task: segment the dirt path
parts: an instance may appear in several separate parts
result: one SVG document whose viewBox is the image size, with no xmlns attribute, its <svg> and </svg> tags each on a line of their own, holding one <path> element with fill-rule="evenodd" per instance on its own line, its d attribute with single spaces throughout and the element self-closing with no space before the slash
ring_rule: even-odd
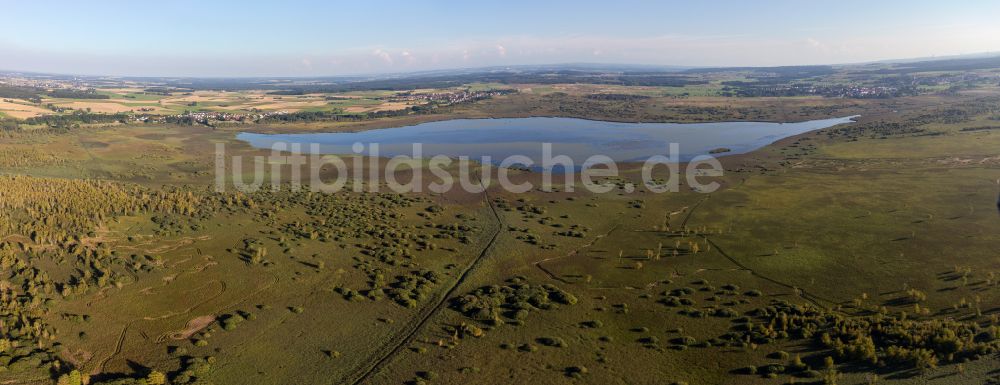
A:
<svg viewBox="0 0 1000 385">
<path fill-rule="evenodd" d="M 166 337 L 175 340 L 182 340 L 190 338 L 191 336 L 205 328 L 215 321 L 215 316 L 209 315 L 203 315 L 192 319 L 187 322 L 184 329 L 174 331 L 166 333 Z M 158 343 L 162 343 L 166 341 L 160 335 L 155 342 Z"/>
<path fill-rule="evenodd" d="M 828 309 L 830 308 L 820 302 L 824 302 L 835 305 L 839 302 L 810 293 L 804 289 L 787 283 L 758 272 L 750 267 L 738 261 L 727 253 L 716 243 L 707 236 L 703 234 L 698 234 L 699 237 L 703 239 L 708 243 L 721 255 L 734 265 L 756 277 L 795 291 L 796 295 L 808 301 L 821 308 Z M 696 203 L 687 213 L 681 225 L 683 229 L 687 224 L 694 212 L 701 204 L 709 199 L 711 195 L 706 195 L 706 197 Z"/>
<path fill-rule="evenodd" d="M 621 222 L 620 220 L 604 234 L 598 235 L 589 242 L 565 255 L 543 259 L 534 263 L 534 266 L 538 268 L 552 279 L 564 283 L 569 284 L 571 283 L 553 273 L 542 265 L 542 263 L 554 260 L 570 257 L 576 255 L 583 250 L 589 248 L 595 244 L 601 239 L 609 236 L 621 226 Z"/>
<path fill-rule="evenodd" d="M 101 373 L 105 371 L 105 366 L 120 353 L 123 349 L 124 342 L 128 331 L 134 321 L 129 321 L 123 328 L 117 341 L 115 350 L 98 365 L 91 371 L 91 375 L 95 375 Z"/>
<path fill-rule="evenodd" d="M 687 224 L 695 210 L 704 202 L 709 199 L 710 195 L 706 195 L 703 199 L 700 200 L 691 207 L 688 211 L 680 226 L 682 229 L 686 228 Z M 687 210 L 687 207 L 683 208 Z"/>
<path fill-rule="evenodd" d="M 20 234 L 10 234 L 8 235 L 2 239 L 0 239 L 0 242 L 6 242 L 13 239 L 18 238 L 20 239 L 20 241 L 16 240 L 14 241 L 17 242 L 29 243 L 32 240 L 28 237 Z"/>
<path fill-rule="evenodd" d="M 475 259 L 465 267 L 459 277 L 437 301 L 434 305 L 429 307 L 413 322 L 399 332 L 391 340 L 395 341 L 384 346 L 373 354 L 369 363 L 346 376 L 340 383 L 347 383 L 356 385 L 364 383 L 378 373 L 399 353 L 412 341 L 416 334 L 428 323 L 432 316 L 436 314 L 445 307 L 447 301 L 482 261 L 488 256 L 495 245 L 497 240 L 505 227 L 503 219 L 493 204 L 485 188 L 484 189 L 483 196 L 492 213 L 496 223 L 496 227 L 486 245 Z"/>
<path fill-rule="evenodd" d="M 770 277 L 760 273 L 738 261 L 732 257 L 727 253 L 712 240 L 705 236 L 701 235 L 701 237 L 714 247 L 720 254 L 740 269 L 748 272 L 754 276 L 795 291 L 798 296 L 812 303 L 817 306 L 825 309 L 829 309 L 829 307 L 820 303 L 821 301 L 836 305 L 839 302 L 826 298 L 808 292 L 804 289 Z"/>
</svg>

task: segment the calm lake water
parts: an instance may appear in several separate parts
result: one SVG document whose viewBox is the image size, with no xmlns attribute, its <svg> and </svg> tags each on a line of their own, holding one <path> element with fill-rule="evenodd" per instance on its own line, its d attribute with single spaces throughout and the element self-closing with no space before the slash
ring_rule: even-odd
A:
<svg viewBox="0 0 1000 385">
<path fill-rule="evenodd" d="M 644 160 L 653 155 L 667 155 L 669 142 L 680 143 L 680 161 L 686 161 L 698 155 L 707 154 L 714 149 L 727 148 L 732 150 L 724 154 L 737 154 L 752 151 L 786 137 L 814 130 L 851 122 L 853 117 L 847 117 L 791 123 L 740 122 L 696 123 L 621 123 L 568 118 L 531 118 L 463 119 L 424 123 L 411 126 L 347 133 L 275 134 L 240 133 L 236 137 L 255 147 L 268 149 L 276 142 L 301 143 L 303 152 L 309 152 L 310 144 L 317 143 L 322 154 L 353 154 L 352 144 L 363 143 L 367 155 L 370 143 L 379 143 L 379 156 L 413 155 L 411 143 L 422 143 L 424 159 L 440 154 L 452 157 L 467 156 L 477 161 L 488 155 L 495 164 L 512 155 L 526 155 L 538 164 L 541 160 L 542 143 L 552 143 L 553 155 L 567 155 L 579 165 L 592 155 L 603 154 L 618 162 Z"/>
</svg>

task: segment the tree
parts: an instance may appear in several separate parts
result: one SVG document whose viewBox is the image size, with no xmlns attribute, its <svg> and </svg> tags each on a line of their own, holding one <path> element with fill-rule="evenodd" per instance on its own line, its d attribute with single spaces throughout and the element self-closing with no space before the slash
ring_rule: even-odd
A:
<svg viewBox="0 0 1000 385">
<path fill-rule="evenodd" d="M 162 385 L 166 384 L 166 378 L 165 374 L 156 370 L 154 370 L 148 374 L 146 378 L 146 383 L 150 385 Z"/>
<path fill-rule="evenodd" d="M 834 368 L 835 364 L 834 360 L 832 356 L 826 356 L 824 359 L 824 365 L 827 369 L 831 369 Z"/>
<path fill-rule="evenodd" d="M 66 373 L 59 377 L 57 381 L 57 385 L 82 385 L 82 378 L 81 373 L 77 370 L 73 370 L 69 373 Z"/>
</svg>

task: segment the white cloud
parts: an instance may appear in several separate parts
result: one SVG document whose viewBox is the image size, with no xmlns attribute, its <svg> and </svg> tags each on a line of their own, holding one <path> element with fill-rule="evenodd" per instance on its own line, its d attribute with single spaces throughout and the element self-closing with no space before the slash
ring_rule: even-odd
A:
<svg viewBox="0 0 1000 385">
<path fill-rule="evenodd" d="M 373 51 L 373 55 L 380 59 L 382 61 L 386 64 L 390 66 L 392 66 L 394 62 L 392 56 L 387 52 L 381 49 L 377 49 Z"/>
<path fill-rule="evenodd" d="M 843 63 L 992 51 L 1000 50 L 1000 26 L 950 25 L 931 25 L 915 30 L 903 30 L 874 33 L 863 31 L 853 34 L 841 31 L 810 31 L 808 35 L 797 35 L 765 37 L 752 35 L 665 35 L 638 37 L 614 37 L 581 35 L 541 36 L 528 35 L 482 38 L 467 38 L 399 47 L 389 45 L 361 47 L 321 53 L 238 55 L 232 54 L 204 55 L 155 55 L 105 54 L 90 52 L 53 52 L 0 40 L 0 69 L 79 74 L 143 75 L 154 76 L 259 76 L 290 75 L 335 75 L 501 65 L 536 64 L 594 61 L 606 63 L 622 63 L 703 66 L 752 66 Z"/>
<path fill-rule="evenodd" d="M 410 51 L 406 50 L 405 50 L 400 53 L 400 55 L 403 59 L 404 63 L 407 65 L 414 65 L 417 61 L 416 56 L 411 53 Z"/>
</svg>

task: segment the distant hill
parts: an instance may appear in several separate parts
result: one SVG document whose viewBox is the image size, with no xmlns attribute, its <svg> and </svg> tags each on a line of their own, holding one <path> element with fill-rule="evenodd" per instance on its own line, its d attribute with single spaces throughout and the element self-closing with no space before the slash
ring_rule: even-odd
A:
<svg viewBox="0 0 1000 385">
<path fill-rule="evenodd" d="M 578 63 L 481 67 L 355 76 L 292 77 L 142 77 L 85 76 L 36 73 L 20 71 L 0 71 L 0 75 L 59 80 L 108 81 L 129 81 L 192 90 L 241 90 L 258 89 L 280 91 L 290 94 L 316 92 L 341 92 L 361 90 L 401 90 L 419 88 L 443 88 L 476 82 L 508 84 L 527 83 L 545 84 L 570 83 L 659 86 L 681 86 L 704 83 L 696 75 L 718 72 L 744 72 L 757 73 L 771 78 L 772 83 L 832 74 L 837 70 L 844 69 L 874 74 L 901 74 L 932 71 L 962 71 L 990 68 L 1000 68 L 1000 53 L 982 53 L 977 54 L 929 58 L 905 59 L 849 64 L 755 67 L 702 67 L 634 64 Z"/>
</svg>

